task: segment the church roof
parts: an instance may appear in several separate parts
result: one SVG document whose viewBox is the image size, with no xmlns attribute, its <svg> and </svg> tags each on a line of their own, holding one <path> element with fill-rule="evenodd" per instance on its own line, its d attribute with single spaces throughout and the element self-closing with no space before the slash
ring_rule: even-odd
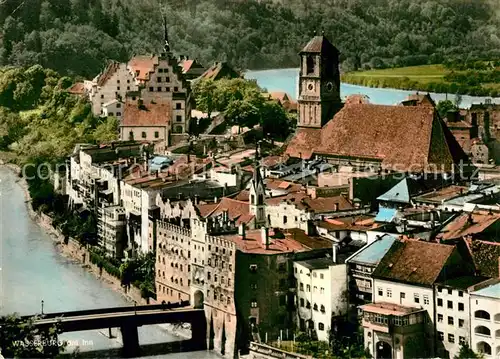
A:
<svg viewBox="0 0 500 359">
<path fill-rule="evenodd" d="M 360 159 L 369 161 L 380 162 L 384 169 L 390 169 L 401 172 L 405 171 L 416 172 L 425 171 L 436 172 L 449 171 L 454 165 L 467 158 L 463 151 L 443 122 L 436 114 L 434 108 L 421 106 L 391 106 L 355 103 L 346 105 L 321 129 L 299 128 L 295 136 L 290 142 L 287 148 L 287 154 L 294 157 L 310 158 L 313 153 L 321 155 L 345 158 Z M 429 170 L 433 164 L 437 169 Z"/>
<path fill-rule="evenodd" d="M 338 49 L 324 36 L 316 36 L 312 38 L 302 50 L 301 53 L 319 53 L 328 52 L 332 50 L 337 53 L 339 53 Z"/>
</svg>

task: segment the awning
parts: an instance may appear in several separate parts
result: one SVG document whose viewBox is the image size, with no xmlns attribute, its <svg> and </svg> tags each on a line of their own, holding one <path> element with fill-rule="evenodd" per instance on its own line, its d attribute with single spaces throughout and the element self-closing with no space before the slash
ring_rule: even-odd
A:
<svg viewBox="0 0 500 359">
<path fill-rule="evenodd" d="M 375 222 L 383 222 L 388 223 L 393 222 L 397 215 L 397 209 L 389 208 L 380 208 L 378 213 L 375 219 Z"/>
</svg>

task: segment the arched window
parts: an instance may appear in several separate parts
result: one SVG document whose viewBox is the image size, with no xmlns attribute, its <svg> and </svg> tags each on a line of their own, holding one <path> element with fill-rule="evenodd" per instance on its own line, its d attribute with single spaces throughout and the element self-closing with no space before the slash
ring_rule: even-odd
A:
<svg viewBox="0 0 500 359">
<path fill-rule="evenodd" d="M 315 64 L 315 60 L 313 56 L 311 55 L 307 57 L 306 62 L 306 68 L 307 66 L 306 72 L 307 74 L 311 74 L 314 73 Z"/>
<path fill-rule="evenodd" d="M 307 309 L 310 309 L 311 307 L 311 305 L 309 301 L 307 301 L 306 306 Z"/>
<path fill-rule="evenodd" d="M 488 343 L 484 342 L 481 342 L 477 343 L 477 351 L 481 353 L 483 353 L 487 355 L 491 355 L 491 347 Z"/>
<path fill-rule="evenodd" d="M 323 313 L 325 313 L 325 306 L 323 305 L 321 305 L 320 311 Z"/>
<path fill-rule="evenodd" d="M 318 305 L 316 304 L 314 304 L 313 307 L 314 310 L 317 311 L 318 311 Z"/>
<path fill-rule="evenodd" d="M 500 322 L 500 313 L 496 314 L 495 313 L 494 320 L 496 322 Z"/>
<path fill-rule="evenodd" d="M 263 196 L 264 195 L 260 194 L 258 196 L 258 205 L 262 205 L 264 203 Z"/>
<path fill-rule="evenodd" d="M 475 312 L 475 318 L 477 319 L 481 319 L 490 320 L 490 314 L 487 312 L 483 310 L 479 310 Z"/>
<path fill-rule="evenodd" d="M 491 336 L 491 332 L 490 329 L 484 326 L 479 326 L 475 328 L 474 333 L 484 335 Z"/>
</svg>

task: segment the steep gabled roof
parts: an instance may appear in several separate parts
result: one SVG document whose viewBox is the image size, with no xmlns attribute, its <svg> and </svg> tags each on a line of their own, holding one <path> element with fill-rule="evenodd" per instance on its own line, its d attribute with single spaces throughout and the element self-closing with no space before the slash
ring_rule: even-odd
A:
<svg viewBox="0 0 500 359">
<path fill-rule="evenodd" d="M 230 79 L 235 78 L 239 78 L 240 74 L 232 68 L 225 62 L 217 62 L 201 75 L 201 78 L 215 80 L 219 80 L 223 78 L 228 78 Z"/>
<path fill-rule="evenodd" d="M 310 40 L 302 50 L 301 53 L 323 53 L 332 51 L 336 53 L 339 53 L 338 49 L 324 36 L 315 36 Z"/>
<path fill-rule="evenodd" d="M 299 128 L 295 136 L 288 145 L 286 153 L 292 157 L 310 158 L 313 153 L 333 157 L 361 159 L 381 162 L 383 168 L 402 172 L 407 171 L 414 172 L 427 171 L 432 172 L 441 171 L 448 171 L 462 159 L 466 161 L 467 157 L 453 136 L 436 114 L 432 107 L 420 106 L 391 106 L 355 103 L 346 105 L 321 129 Z"/>
<path fill-rule="evenodd" d="M 145 81 L 149 79 L 150 72 L 154 70 L 154 66 L 158 63 L 158 56 L 135 56 L 129 61 L 128 65 L 138 80 Z"/>
<path fill-rule="evenodd" d="M 120 63 L 113 61 L 112 61 L 99 76 L 97 80 L 97 86 L 101 87 L 105 85 L 108 80 L 114 75 L 119 68 L 120 67 Z"/>
<path fill-rule="evenodd" d="M 387 280 L 391 280 L 413 284 L 429 286 L 433 285 L 438 278 L 442 270 L 455 249 L 455 246 L 419 241 L 395 241 L 389 250 L 382 259 L 373 273 L 373 277 Z"/>
</svg>

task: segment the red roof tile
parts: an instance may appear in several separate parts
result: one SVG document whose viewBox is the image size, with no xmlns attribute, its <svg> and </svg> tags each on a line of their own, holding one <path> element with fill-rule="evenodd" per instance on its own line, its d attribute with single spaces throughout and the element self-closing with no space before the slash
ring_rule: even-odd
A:
<svg viewBox="0 0 500 359">
<path fill-rule="evenodd" d="M 230 67 L 227 63 L 223 62 L 216 63 L 201 75 L 202 78 L 207 79 L 215 80 L 219 80 L 223 78 L 239 78 L 240 74 Z"/>
<path fill-rule="evenodd" d="M 347 104 L 321 129 L 299 128 L 295 136 L 288 145 L 286 153 L 293 157 L 309 158 L 313 153 L 346 158 L 359 158 L 381 162 L 383 168 L 404 171 L 418 172 L 422 170 L 429 170 L 430 165 L 444 166 L 443 170 L 448 170 L 462 159 L 466 158 L 465 154 L 444 124 L 435 114 L 434 108 L 418 106 L 387 106 L 367 104 Z"/>
<path fill-rule="evenodd" d="M 438 279 L 440 274 L 449 258 L 455 249 L 455 246 L 419 241 L 403 241 L 399 240 L 394 242 L 373 273 L 374 278 L 378 278 L 403 282 L 431 286 Z"/>
<path fill-rule="evenodd" d="M 228 216 L 230 220 L 236 220 L 237 224 L 244 223 L 249 223 L 254 217 L 250 212 L 248 202 L 239 201 L 231 198 L 224 197 L 216 204 L 199 204 L 197 207 L 200 213 L 203 218 L 208 218 L 218 216 L 224 212 L 224 211 L 228 211 Z"/>
<path fill-rule="evenodd" d="M 145 81 L 149 79 L 149 73 L 154 70 L 154 66 L 158 63 L 158 56 L 135 56 L 130 60 L 128 64 L 129 66 L 136 76 L 137 80 Z"/>
<path fill-rule="evenodd" d="M 189 71 L 194 62 L 194 60 L 182 60 L 180 63 L 181 68 L 182 66 L 183 73 L 185 73 Z"/>
<path fill-rule="evenodd" d="M 83 95 L 85 92 L 84 83 L 82 82 L 78 82 L 74 84 L 69 88 L 68 87 L 67 92 L 77 95 Z"/>
<path fill-rule="evenodd" d="M 170 107 L 167 103 L 145 105 L 141 108 L 134 104 L 129 103 L 125 105 L 122 122 L 120 126 L 141 126 L 145 127 L 164 126 L 168 125 L 170 121 L 171 111 Z"/>
<path fill-rule="evenodd" d="M 438 239 L 449 240 L 456 239 L 481 233 L 489 227 L 496 223 L 500 218 L 500 214 L 496 213 L 492 214 L 487 213 L 481 213 L 464 213 L 451 222 L 446 225 L 437 236 Z"/>
<path fill-rule="evenodd" d="M 305 193 L 301 192 L 297 192 L 295 193 L 290 193 L 286 195 L 277 197 L 267 198 L 265 201 L 268 206 L 279 206 L 280 203 L 284 201 L 294 205 L 299 209 L 304 210 L 308 210 L 315 213 L 325 213 L 353 209 L 354 207 L 344 196 L 324 197 L 318 197 L 314 199 L 310 197 Z"/>
<path fill-rule="evenodd" d="M 120 67 L 120 63 L 114 61 L 110 63 L 109 63 L 105 70 L 99 75 L 97 82 L 97 86 L 101 87 L 105 85 L 106 83 Z"/>
</svg>

